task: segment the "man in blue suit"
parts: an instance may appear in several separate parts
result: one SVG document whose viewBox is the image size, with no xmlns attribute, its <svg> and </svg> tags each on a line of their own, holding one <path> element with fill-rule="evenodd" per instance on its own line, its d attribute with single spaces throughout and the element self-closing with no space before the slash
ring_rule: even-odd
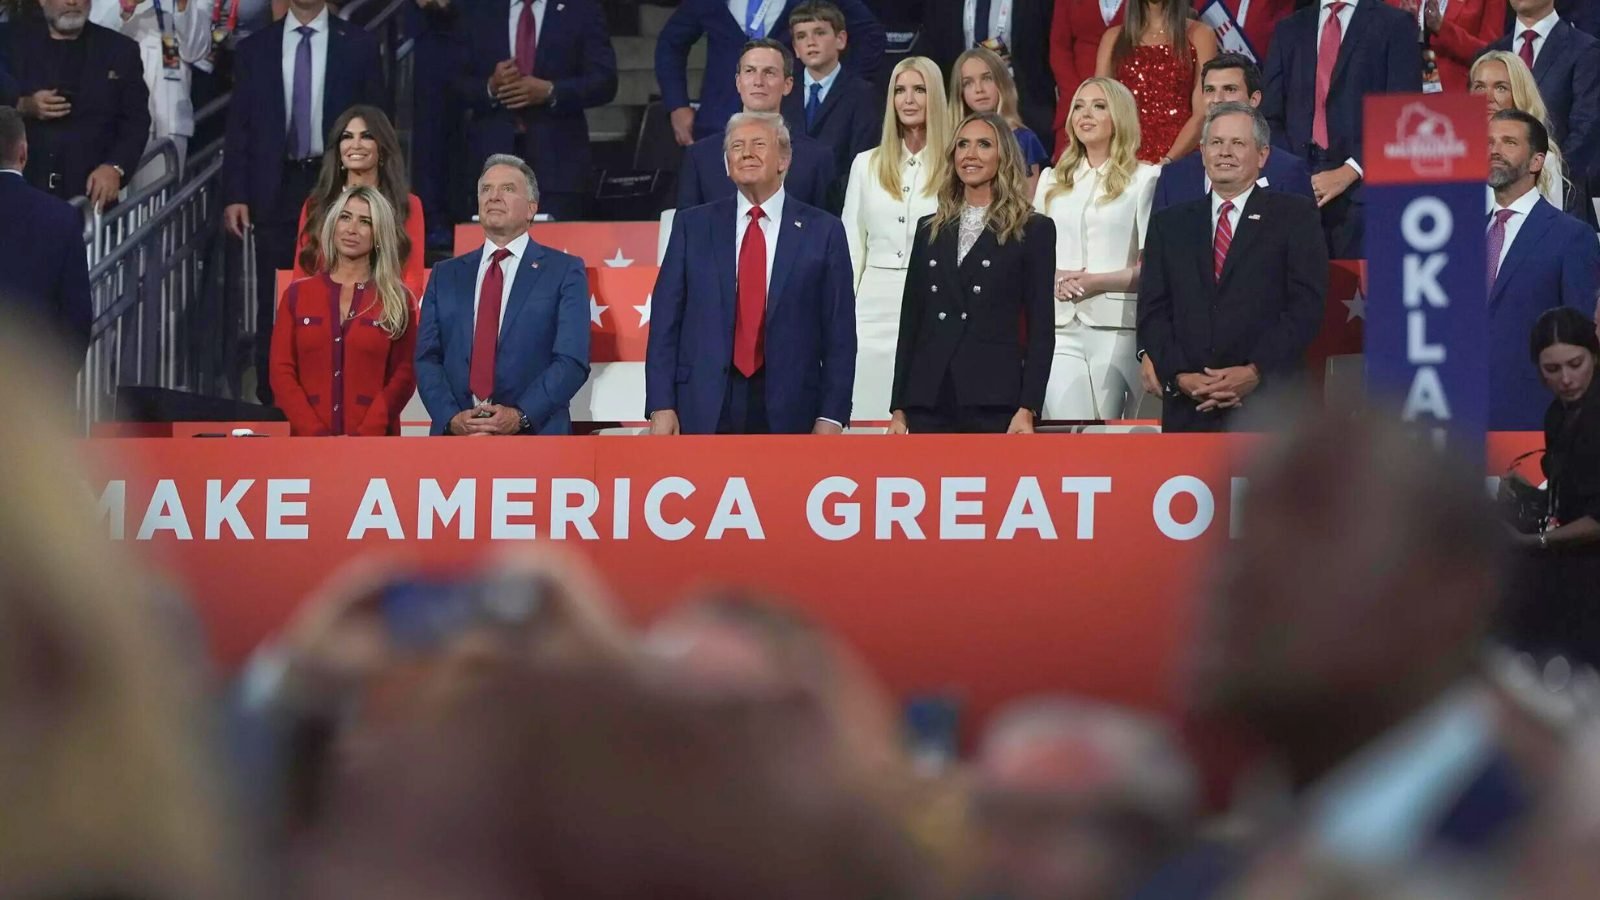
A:
<svg viewBox="0 0 1600 900">
<path fill-rule="evenodd" d="M 697 139 L 721 134 L 729 117 L 740 109 L 731 78 L 736 73 L 744 45 L 751 39 L 770 38 L 785 46 L 792 41 L 787 22 L 791 10 L 804 0 L 683 0 L 659 34 L 655 59 L 656 78 L 679 145 L 688 146 Z M 886 43 L 883 29 L 865 0 L 837 0 L 845 16 L 852 44 L 846 65 L 859 78 L 872 81 L 882 63 Z M 689 50 L 703 35 L 707 40 L 706 58 L 698 112 L 691 107 L 687 79 Z"/>
<path fill-rule="evenodd" d="M 796 7 L 789 20 L 796 57 L 802 66 L 802 81 L 782 99 L 782 113 L 793 135 L 805 135 L 832 151 L 835 177 L 825 208 L 837 214 L 842 209 L 844 184 L 855 156 L 880 144 L 885 94 L 873 85 L 844 70 L 839 57 L 848 40 L 843 13 L 829 0 L 810 0 Z"/>
<path fill-rule="evenodd" d="M 1553 0 L 1512 0 L 1511 7 L 1517 16 L 1505 35 L 1490 47 L 1532 58 L 1531 68 L 1548 112 L 1548 125 L 1564 159 L 1573 188 L 1567 192 L 1567 211 L 1594 224 L 1596 215 L 1588 202 L 1594 180 L 1600 175 L 1600 42 L 1557 13 Z"/>
<path fill-rule="evenodd" d="M 26 184 L 23 175 L 29 153 L 24 124 L 18 111 L 0 105 L 0 211 L 0 300 L 0 309 L 8 318 L 20 318 L 58 336 L 64 357 L 80 365 L 89 342 L 92 322 L 92 309 L 81 216 L 69 203 Z"/>
<path fill-rule="evenodd" d="M 735 196 L 678 212 L 655 287 L 646 364 L 646 411 L 652 434 L 837 434 L 850 422 L 856 348 L 853 280 L 843 225 L 827 213 L 785 195 L 784 174 L 790 159 L 789 132 L 780 115 L 742 112 L 727 123 L 727 166 L 739 188 Z"/>
<path fill-rule="evenodd" d="M 266 376 L 276 298 L 274 270 L 292 268 L 298 218 L 322 163 L 324 139 L 337 117 L 353 104 L 386 105 L 377 40 L 362 29 L 330 15 L 325 0 L 290 0 L 289 15 L 238 43 L 234 61 L 235 83 L 228 117 L 222 177 L 223 220 L 228 232 L 242 239 L 246 228 L 254 229 L 258 312 L 255 354 L 259 400 L 271 404 L 271 390 Z"/>
<path fill-rule="evenodd" d="M 515 153 L 529 162 L 540 182 L 540 210 L 561 221 L 584 218 L 592 165 L 585 109 L 610 103 L 618 91 L 617 62 L 603 12 L 596 0 L 517 0 L 480 5 L 466 15 L 463 30 L 465 68 L 454 80 L 454 97 L 470 113 L 469 146 L 473 161 L 495 154 Z"/>
<path fill-rule="evenodd" d="M 1311 168 L 1314 198 L 1321 209 L 1323 226 L 1331 258 L 1363 258 L 1364 199 L 1361 191 L 1364 99 L 1368 94 L 1421 91 L 1422 78 L 1417 26 L 1414 17 L 1379 0 L 1324 0 L 1285 17 L 1276 27 L 1268 54 L 1262 109 L 1272 129 L 1273 144 L 1305 159 Z"/>
<path fill-rule="evenodd" d="M 1222 102 L 1242 102 L 1258 108 L 1262 102 L 1261 72 L 1248 57 L 1235 53 L 1221 53 L 1203 66 L 1202 91 L 1207 108 Z M 1153 212 L 1210 194 L 1211 184 L 1205 173 L 1202 153 L 1196 152 L 1185 155 L 1162 168 L 1154 193 Z M 1303 159 L 1282 148 L 1277 148 L 1268 153 L 1258 185 L 1273 190 L 1313 198 L 1310 176 Z"/>
<path fill-rule="evenodd" d="M 588 378 L 590 341 L 589 292 L 585 267 L 580 259 L 533 242 L 527 233 L 539 206 L 539 188 L 533 169 L 516 156 L 496 155 L 487 160 L 478 184 L 479 218 L 487 238 L 484 247 L 435 266 L 421 306 L 416 357 L 417 388 L 431 417 L 433 435 L 563 435 L 571 433 L 570 402 Z"/>
<path fill-rule="evenodd" d="M 736 85 L 746 113 L 778 113 L 783 99 L 793 89 L 792 56 L 787 47 L 768 38 L 750 41 L 740 59 Z M 734 196 L 735 188 L 725 154 L 723 137 L 719 134 L 698 140 L 689 147 L 678 173 L 678 210 Z M 833 154 L 828 147 L 805 135 L 794 135 L 792 158 L 784 184 L 786 195 L 812 206 L 829 208 L 832 187 L 837 175 Z"/>
<path fill-rule="evenodd" d="M 1490 119 L 1490 184 L 1496 196 L 1487 231 L 1490 284 L 1487 333 L 1490 387 L 1490 429 L 1541 431 L 1549 396 L 1525 351 L 1537 316 L 1549 308 L 1567 305 L 1587 315 L 1594 309 L 1597 281 L 1600 276 L 1600 248 L 1590 227 L 1545 202 L 1534 186 L 1548 150 L 1548 133 L 1538 118 L 1518 110 L 1502 110 Z"/>
</svg>

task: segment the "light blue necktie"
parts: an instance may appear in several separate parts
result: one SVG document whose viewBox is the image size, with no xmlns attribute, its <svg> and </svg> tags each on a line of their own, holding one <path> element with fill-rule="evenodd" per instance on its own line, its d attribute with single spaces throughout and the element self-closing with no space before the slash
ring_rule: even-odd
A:
<svg viewBox="0 0 1600 900">
<path fill-rule="evenodd" d="M 763 0 L 747 0 L 745 28 L 748 37 L 752 39 L 758 39 L 765 36 L 765 30 L 762 13 L 766 4 Z"/>
</svg>

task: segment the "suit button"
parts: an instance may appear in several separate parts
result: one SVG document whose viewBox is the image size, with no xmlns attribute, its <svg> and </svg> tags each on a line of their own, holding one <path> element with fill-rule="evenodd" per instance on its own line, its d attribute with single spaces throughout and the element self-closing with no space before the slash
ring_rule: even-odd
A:
<svg viewBox="0 0 1600 900">
<path fill-rule="evenodd" d="M 937 285 L 930 286 L 930 291 L 937 294 L 938 289 Z"/>
<path fill-rule="evenodd" d="M 929 263 L 929 267 L 935 267 L 937 264 L 937 260 L 931 259 L 930 258 Z"/>
<path fill-rule="evenodd" d="M 904 216 L 900 216 L 899 218 L 898 216 L 898 222 L 903 224 L 906 220 Z"/>
<path fill-rule="evenodd" d="M 342 341 L 342 336 L 336 336 L 334 340 L 335 343 L 341 343 Z"/>
<path fill-rule="evenodd" d="M 939 312 L 938 315 L 938 319 L 942 321 L 946 319 L 947 315 L 945 312 Z"/>
<path fill-rule="evenodd" d="M 903 258 L 904 254 L 903 251 L 897 251 L 896 255 L 898 259 L 899 258 Z"/>
<path fill-rule="evenodd" d="M 981 265 L 986 268 L 990 266 L 990 260 L 986 259 L 981 260 Z"/>
<path fill-rule="evenodd" d="M 973 288 L 973 293 L 977 294 L 981 293 L 981 285 L 975 285 Z"/>
<path fill-rule="evenodd" d="M 965 312 L 963 312 L 960 317 L 963 321 L 967 320 L 969 315 Z"/>
<path fill-rule="evenodd" d="M 902 192 L 904 193 L 908 193 L 910 192 L 910 188 L 911 187 L 907 186 L 902 188 Z"/>
</svg>

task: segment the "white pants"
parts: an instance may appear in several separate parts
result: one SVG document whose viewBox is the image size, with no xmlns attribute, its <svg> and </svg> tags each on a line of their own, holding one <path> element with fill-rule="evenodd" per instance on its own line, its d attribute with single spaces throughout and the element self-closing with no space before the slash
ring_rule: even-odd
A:
<svg viewBox="0 0 1600 900">
<path fill-rule="evenodd" d="M 1100 420 L 1124 418 L 1141 390 L 1137 358 L 1137 341 L 1135 329 L 1090 327 L 1074 319 L 1056 328 L 1055 347 L 1043 412 L 1044 418 L 1066 420 Z"/>
<path fill-rule="evenodd" d="M 867 267 L 864 271 L 856 298 L 857 339 L 858 343 L 851 417 L 856 420 L 888 420 L 900 319 L 900 313 L 907 270 Z"/>
</svg>

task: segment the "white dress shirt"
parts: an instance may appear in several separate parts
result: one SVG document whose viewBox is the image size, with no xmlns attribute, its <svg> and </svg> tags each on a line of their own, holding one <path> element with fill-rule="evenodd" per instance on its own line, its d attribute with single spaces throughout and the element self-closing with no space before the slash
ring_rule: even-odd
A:
<svg viewBox="0 0 1600 900">
<path fill-rule="evenodd" d="M 1082 159 L 1076 169 L 1071 190 L 1050 195 L 1057 183 L 1054 167 L 1042 171 L 1034 200 L 1034 208 L 1054 221 L 1056 228 L 1056 269 L 1102 273 L 1123 270 L 1137 263 L 1144 244 L 1160 167 L 1139 163 L 1128 186 L 1115 199 L 1105 200 L 1104 175 L 1108 162 L 1095 169 Z M 1136 293 L 1121 291 L 1094 295 L 1074 303 L 1054 303 L 1057 327 L 1063 327 L 1078 318 L 1091 327 L 1134 328 L 1136 315 Z"/>
<path fill-rule="evenodd" d="M 1008 49 L 1011 44 L 1011 8 L 1014 0 L 991 0 L 987 33 L 990 38 L 999 38 Z M 976 0 L 964 0 L 964 18 L 963 22 L 966 41 L 966 46 L 971 47 L 976 44 Z"/>
<path fill-rule="evenodd" d="M 512 254 L 499 262 L 502 279 L 502 291 L 497 329 L 503 325 L 513 285 L 521 260 L 526 253 L 530 242 L 529 235 L 525 231 L 504 247 Z M 485 278 L 492 261 L 492 254 L 499 248 L 491 241 L 486 240 L 474 284 L 472 298 L 474 308 L 473 335 L 476 331 L 479 302 Z M 483 403 L 491 398 L 475 398 L 475 403 Z"/>
<path fill-rule="evenodd" d="M 512 0 L 509 5 L 508 26 L 508 35 L 511 58 L 515 58 L 517 43 L 518 29 L 524 4 L 522 0 Z M 535 24 L 535 47 L 536 51 L 542 39 L 545 13 L 548 0 L 533 0 L 532 7 L 532 12 Z"/>
<path fill-rule="evenodd" d="M 785 196 L 782 186 L 760 206 L 764 214 L 758 224 L 765 239 L 766 259 L 765 279 L 769 290 L 768 300 L 770 304 L 770 283 L 776 251 Z M 742 192 L 736 191 L 736 210 L 734 255 L 736 274 L 741 245 L 749 223 L 748 213 L 753 206 Z"/>
<path fill-rule="evenodd" d="M 106 1 L 90 5 L 89 18 L 91 22 L 120 33 L 138 43 L 145 82 L 149 96 L 153 138 L 193 136 L 194 119 L 190 85 L 192 66 L 205 60 L 211 49 L 211 19 L 214 0 L 191 0 L 181 13 L 173 0 L 161 0 L 162 15 L 177 40 L 180 62 L 177 79 L 169 79 L 163 61 L 161 29 L 152 0 L 140 0 L 130 17 L 123 19 L 120 3 Z"/>
<path fill-rule="evenodd" d="M 760 10 L 762 28 L 760 36 L 769 36 L 774 28 L 785 5 L 784 0 L 729 0 L 727 7 L 742 31 L 746 25 L 750 8 L 753 6 Z"/>
<path fill-rule="evenodd" d="M 1243 192 L 1232 199 L 1233 207 L 1229 213 L 1229 223 L 1232 234 L 1237 235 L 1239 222 L 1243 210 L 1256 187 L 1253 184 Z M 1211 236 L 1214 243 L 1222 204 L 1225 199 L 1213 191 L 1211 195 L 1212 221 L 1212 229 Z"/>
<path fill-rule="evenodd" d="M 801 96 L 802 106 L 809 101 L 812 84 L 819 85 L 821 89 L 818 97 L 819 106 L 825 101 L 832 87 L 837 80 L 843 66 L 836 61 L 834 70 L 820 80 L 814 79 L 809 69 L 805 70 L 803 78 L 804 91 Z"/>
<path fill-rule="evenodd" d="M 877 176 L 878 149 L 866 150 L 855 157 L 850 170 L 842 215 L 857 290 L 866 267 L 904 270 L 908 268 L 918 220 L 937 211 L 938 198 L 927 193 L 930 154 L 938 151 L 925 147 L 915 153 L 904 153 L 899 173 L 902 190 L 894 195 L 884 189 Z"/>
<path fill-rule="evenodd" d="M 320 156 L 324 152 L 323 107 L 329 27 L 329 11 L 325 6 L 312 21 L 304 24 L 312 28 L 311 42 L 311 101 L 310 116 L 312 125 L 309 145 L 312 156 Z M 303 25 L 291 12 L 284 18 L 284 35 L 282 51 L 282 69 L 286 117 L 285 122 L 286 130 L 292 125 L 294 110 L 294 80 L 296 56 L 302 36 L 295 30 Z"/>
<path fill-rule="evenodd" d="M 1530 30 L 1534 31 L 1537 36 L 1533 42 L 1533 55 L 1536 64 L 1542 50 L 1548 38 L 1560 20 L 1559 14 L 1553 9 L 1544 18 L 1532 24 L 1527 24 L 1519 17 L 1515 22 L 1511 30 L 1512 38 L 1512 45 L 1511 52 L 1519 55 L 1523 44 L 1523 32 Z"/>
<path fill-rule="evenodd" d="M 1510 209 L 1514 214 L 1505 221 L 1505 238 L 1495 267 L 1498 273 L 1514 243 L 1522 225 L 1541 198 L 1538 189 L 1530 189 L 1503 209 Z M 1493 224 L 1493 212 L 1501 207 L 1496 204 L 1491 207 L 1491 214 L 1485 229 L 1485 234 Z"/>
<path fill-rule="evenodd" d="M 1348 39 L 1349 27 L 1359 0 L 1322 0 L 1319 10 L 1317 31 L 1316 36 L 1317 46 L 1320 50 L 1322 30 L 1325 26 L 1334 2 L 1340 2 L 1345 4 L 1339 13 L 1339 21 L 1341 32 L 1341 51 L 1343 46 L 1343 41 Z M 1358 176 L 1364 177 L 1364 169 L 1353 157 L 1348 159 L 1344 162 L 1355 170 Z"/>
</svg>

